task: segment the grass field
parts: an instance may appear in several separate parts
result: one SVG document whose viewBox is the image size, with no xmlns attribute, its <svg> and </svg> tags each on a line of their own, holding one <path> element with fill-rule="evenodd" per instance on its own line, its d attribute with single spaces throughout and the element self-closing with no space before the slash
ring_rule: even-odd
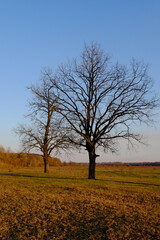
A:
<svg viewBox="0 0 160 240">
<path fill-rule="evenodd" d="M 67 166 L 65 167 L 57 167 L 51 168 L 51 172 L 46 174 L 42 173 L 40 169 L 19 169 L 10 171 L 3 169 L 0 170 L 0 239 L 14 239 L 18 240 L 21 239 L 25 240 L 36 239 L 40 240 L 45 239 L 73 239 L 77 240 L 90 239 L 100 240 L 98 239 L 110 239 L 117 240 L 121 239 L 146 240 L 152 239 L 156 240 L 160 239 L 160 167 L 96 167 L 96 176 L 97 180 L 88 180 L 88 167 L 77 167 Z"/>
</svg>

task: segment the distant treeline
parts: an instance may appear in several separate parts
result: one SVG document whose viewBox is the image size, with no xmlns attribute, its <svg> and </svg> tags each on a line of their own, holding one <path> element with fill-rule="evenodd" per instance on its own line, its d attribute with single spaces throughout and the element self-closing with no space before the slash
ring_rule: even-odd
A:
<svg viewBox="0 0 160 240">
<path fill-rule="evenodd" d="M 128 163 L 114 162 L 116 163 L 112 162 L 107 162 L 109 163 L 97 163 L 97 165 L 104 166 L 160 166 L 160 162 L 132 162 L 130 163 L 126 162 Z"/>
<path fill-rule="evenodd" d="M 133 162 L 135 163 L 131 162 L 131 163 L 126 162 L 128 163 L 116 162 L 103 162 L 99 163 L 96 163 L 97 166 L 160 166 L 160 162 Z M 62 165 L 65 166 L 87 166 L 88 168 L 88 163 L 86 162 L 75 162 L 69 161 L 71 162 L 63 162 Z"/>
<path fill-rule="evenodd" d="M 42 156 L 37 154 L 23 153 L 14 153 L 4 152 L 0 152 L 0 166 L 1 168 L 10 167 L 43 167 L 43 165 L 44 165 Z M 61 160 L 57 158 L 50 157 L 49 160 L 49 165 L 52 166 L 61 166 Z"/>
<path fill-rule="evenodd" d="M 6 150 L 5 151 L 4 147 L 0 146 L 0 168 L 11 167 L 43 167 L 44 163 L 43 162 L 43 158 L 42 156 L 38 154 L 28 153 L 14 153 L 10 152 L 10 149 Z M 134 162 L 128 163 L 130 162 L 125 163 L 119 162 L 101 162 L 103 163 L 98 163 L 95 165 L 100 166 L 160 166 L 160 162 Z M 87 166 L 88 168 L 88 163 L 78 162 L 71 162 L 73 161 L 67 162 L 61 162 L 61 160 L 59 158 L 51 157 L 49 159 L 49 166 Z"/>
</svg>

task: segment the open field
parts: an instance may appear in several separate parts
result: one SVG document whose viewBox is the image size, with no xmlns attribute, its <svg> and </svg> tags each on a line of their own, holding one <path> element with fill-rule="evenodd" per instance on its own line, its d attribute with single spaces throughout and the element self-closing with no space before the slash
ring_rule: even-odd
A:
<svg viewBox="0 0 160 240">
<path fill-rule="evenodd" d="M 97 240 L 102 239 L 120 240 L 119 239 L 147 240 L 151 239 L 156 240 L 160 239 L 160 167 L 108 167 L 96 167 L 96 176 L 97 180 L 88 180 L 88 167 L 67 166 L 65 167 L 52 167 L 50 173 L 45 174 L 40 171 L 43 169 L 18 169 L 10 171 L 6 169 L 0 169 L 0 239 L 24 239 L 22 240 L 35 239 L 41 240 L 44 239 L 76 239 L 74 240 L 93 239 Z"/>
</svg>

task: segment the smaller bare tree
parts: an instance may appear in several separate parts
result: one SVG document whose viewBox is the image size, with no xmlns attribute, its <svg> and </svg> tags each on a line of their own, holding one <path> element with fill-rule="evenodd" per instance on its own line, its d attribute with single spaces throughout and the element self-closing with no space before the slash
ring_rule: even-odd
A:
<svg viewBox="0 0 160 240">
<path fill-rule="evenodd" d="M 44 173 L 48 172 L 49 158 L 53 150 L 57 149 L 56 150 L 68 148 L 68 142 L 66 136 L 66 131 L 64 132 L 61 126 L 61 121 L 57 114 L 55 110 L 56 110 L 57 104 L 55 96 L 54 97 L 53 87 L 48 80 L 48 74 L 45 70 L 42 74 L 42 78 L 40 84 L 37 86 L 33 85 L 27 88 L 31 91 L 32 97 L 29 103 L 29 109 L 30 113 L 26 117 L 30 119 L 31 125 L 27 126 L 23 124 L 19 125 L 15 130 L 16 134 L 18 134 L 22 141 L 23 151 L 27 151 L 29 152 L 34 149 L 35 150 L 39 150 L 43 153 L 44 167 Z"/>
</svg>

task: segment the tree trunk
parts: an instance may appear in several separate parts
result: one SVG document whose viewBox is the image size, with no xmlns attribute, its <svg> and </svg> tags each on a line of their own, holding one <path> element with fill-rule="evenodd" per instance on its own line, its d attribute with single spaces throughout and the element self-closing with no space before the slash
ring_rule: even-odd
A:
<svg viewBox="0 0 160 240">
<path fill-rule="evenodd" d="M 50 172 L 49 171 L 49 165 L 48 160 L 48 156 L 44 154 L 43 158 L 44 160 L 44 173 Z"/>
<path fill-rule="evenodd" d="M 94 148 L 90 148 L 88 149 L 89 157 L 89 172 L 88 179 L 95 179 L 95 164 L 96 158 L 95 149 Z"/>
</svg>

